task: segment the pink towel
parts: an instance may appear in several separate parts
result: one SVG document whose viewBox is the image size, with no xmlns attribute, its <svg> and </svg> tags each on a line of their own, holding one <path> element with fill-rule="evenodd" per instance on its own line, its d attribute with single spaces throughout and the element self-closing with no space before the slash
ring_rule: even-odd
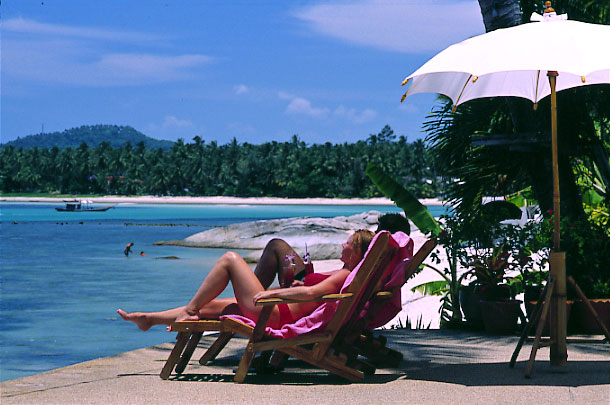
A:
<svg viewBox="0 0 610 405">
<path fill-rule="evenodd" d="M 339 301 L 324 302 L 310 314 L 297 320 L 293 323 L 284 325 L 281 329 L 266 328 L 266 333 L 276 338 L 288 338 L 325 328 L 336 311 Z M 404 284 L 404 267 L 406 263 L 413 255 L 413 242 L 409 236 L 400 231 L 390 237 L 389 244 L 400 248 L 388 267 L 392 272 L 384 287 L 386 289 Z M 394 317 L 401 309 L 401 298 L 399 293 L 392 297 L 369 326 L 375 327 L 382 326 Z M 344 292 L 354 278 L 364 261 L 364 258 L 347 277 L 340 291 Z M 227 317 L 254 327 L 256 323 L 247 317 L 237 315 L 220 316 L 221 321 Z M 366 259 L 379 234 L 376 234 L 365 255 Z"/>
</svg>

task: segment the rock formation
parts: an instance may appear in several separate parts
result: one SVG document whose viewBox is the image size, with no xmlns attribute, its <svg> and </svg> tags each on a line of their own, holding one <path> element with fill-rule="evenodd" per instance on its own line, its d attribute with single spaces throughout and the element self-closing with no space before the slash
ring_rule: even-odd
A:
<svg viewBox="0 0 610 405">
<path fill-rule="evenodd" d="M 320 218 L 307 217 L 267 220 L 234 224 L 228 226 L 212 229 L 192 235 L 183 240 L 163 241 L 154 243 L 157 245 L 172 245 L 190 247 L 236 249 L 246 249 L 255 251 L 245 257 L 247 261 L 256 262 L 265 246 L 272 238 L 280 238 L 285 240 L 295 248 L 300 255 L 304 255 L 306 243 L 312 260 L 338 259 L 341 251 L 341 243 L 345 242 L 352 232 L 359 229 L 366 229 L 375 230 L 381 213 L 376 210 L 348 217 Z"/>
</svg>

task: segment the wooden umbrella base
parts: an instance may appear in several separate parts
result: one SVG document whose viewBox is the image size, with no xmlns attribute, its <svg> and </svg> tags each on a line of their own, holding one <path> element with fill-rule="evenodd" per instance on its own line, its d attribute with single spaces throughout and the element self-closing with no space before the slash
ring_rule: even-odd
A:
<svg viewBox="0 0 610 405">
<path fill-rule="evenodd" d="M 554 343 L 553 339 L 548 339 L 542 340 L 542 333 L 549 311 L 551 301 L 551 297 L 555 282 L 555 280 L 550 276 L 547 284 L 541 294 L 535 309 L 533 315 L 523 330 L 519 341 L 510 360 L 509 367 L 513 368 L 515 364 L 520 351 L 530 332 L 533 325 L 537 325 L 536 334 L 534 338 L 532 348 L 525 375 L 526 378 L 530 378 L 533 368 L 538 348 L 550 346 Z M 585 295 L 570 275 L 567 279 L 573 289 L 586 305 L 588 310 L 602 330 L 606 338 L 602 340 L 595 340 L 591 339 L 574 341 L 580 343 L 584 342 L 589 343 L 606 343 L 610 342 L 610 333 Z M 569 339 L 566 343 L 572 343 Z"/>
</svg>

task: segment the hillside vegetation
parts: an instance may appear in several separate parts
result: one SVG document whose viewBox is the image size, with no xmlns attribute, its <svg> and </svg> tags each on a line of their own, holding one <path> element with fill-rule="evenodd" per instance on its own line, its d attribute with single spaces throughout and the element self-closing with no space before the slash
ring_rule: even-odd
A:
<svg viewBox="0 0 610 405">
<path fill-rule="evenodd" d="M 112 147 L 123 147 L 126 142 L 130 142 L 134 146 L 142 141 L 147 149 L 154 149 L 161 148 L 168 151 L 174 143 L 166 140 L 159 140 L 149 137 L 129 126 L 105 125 L 98 125 L 88 126 L 68 129 L 61 132 L 46 133 L 31 135 L 8 142 L 1 146 L 12 146 L 16 148 L 31 149 L 35 147 L 42 148 L 48 148 L 57 147 L 61 149 L 78 147 L 81 143 L 85 143 L 91 148 L 99 146 L 102 142 L 106 142 Z"/>
</svg>

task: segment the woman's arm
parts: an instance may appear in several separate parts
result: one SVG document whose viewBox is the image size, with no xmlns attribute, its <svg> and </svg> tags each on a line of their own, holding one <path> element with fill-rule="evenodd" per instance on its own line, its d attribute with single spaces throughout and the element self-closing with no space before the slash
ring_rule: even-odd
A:
<svg viewBox="0 0 610 405">
<path fill-rule="evenodd" d="M 298 300 L 307 300 L 327 294 L 336 293 L 340 290 L 350 272 L 346 268 L 333 273 L 331 276 L 317 284 L 312 286 L 300 286 L 273 290 L 261 291 L 254 296 L 254 304 L 260 299 L 269 298 L 284 298 Z"/>
</svg>

